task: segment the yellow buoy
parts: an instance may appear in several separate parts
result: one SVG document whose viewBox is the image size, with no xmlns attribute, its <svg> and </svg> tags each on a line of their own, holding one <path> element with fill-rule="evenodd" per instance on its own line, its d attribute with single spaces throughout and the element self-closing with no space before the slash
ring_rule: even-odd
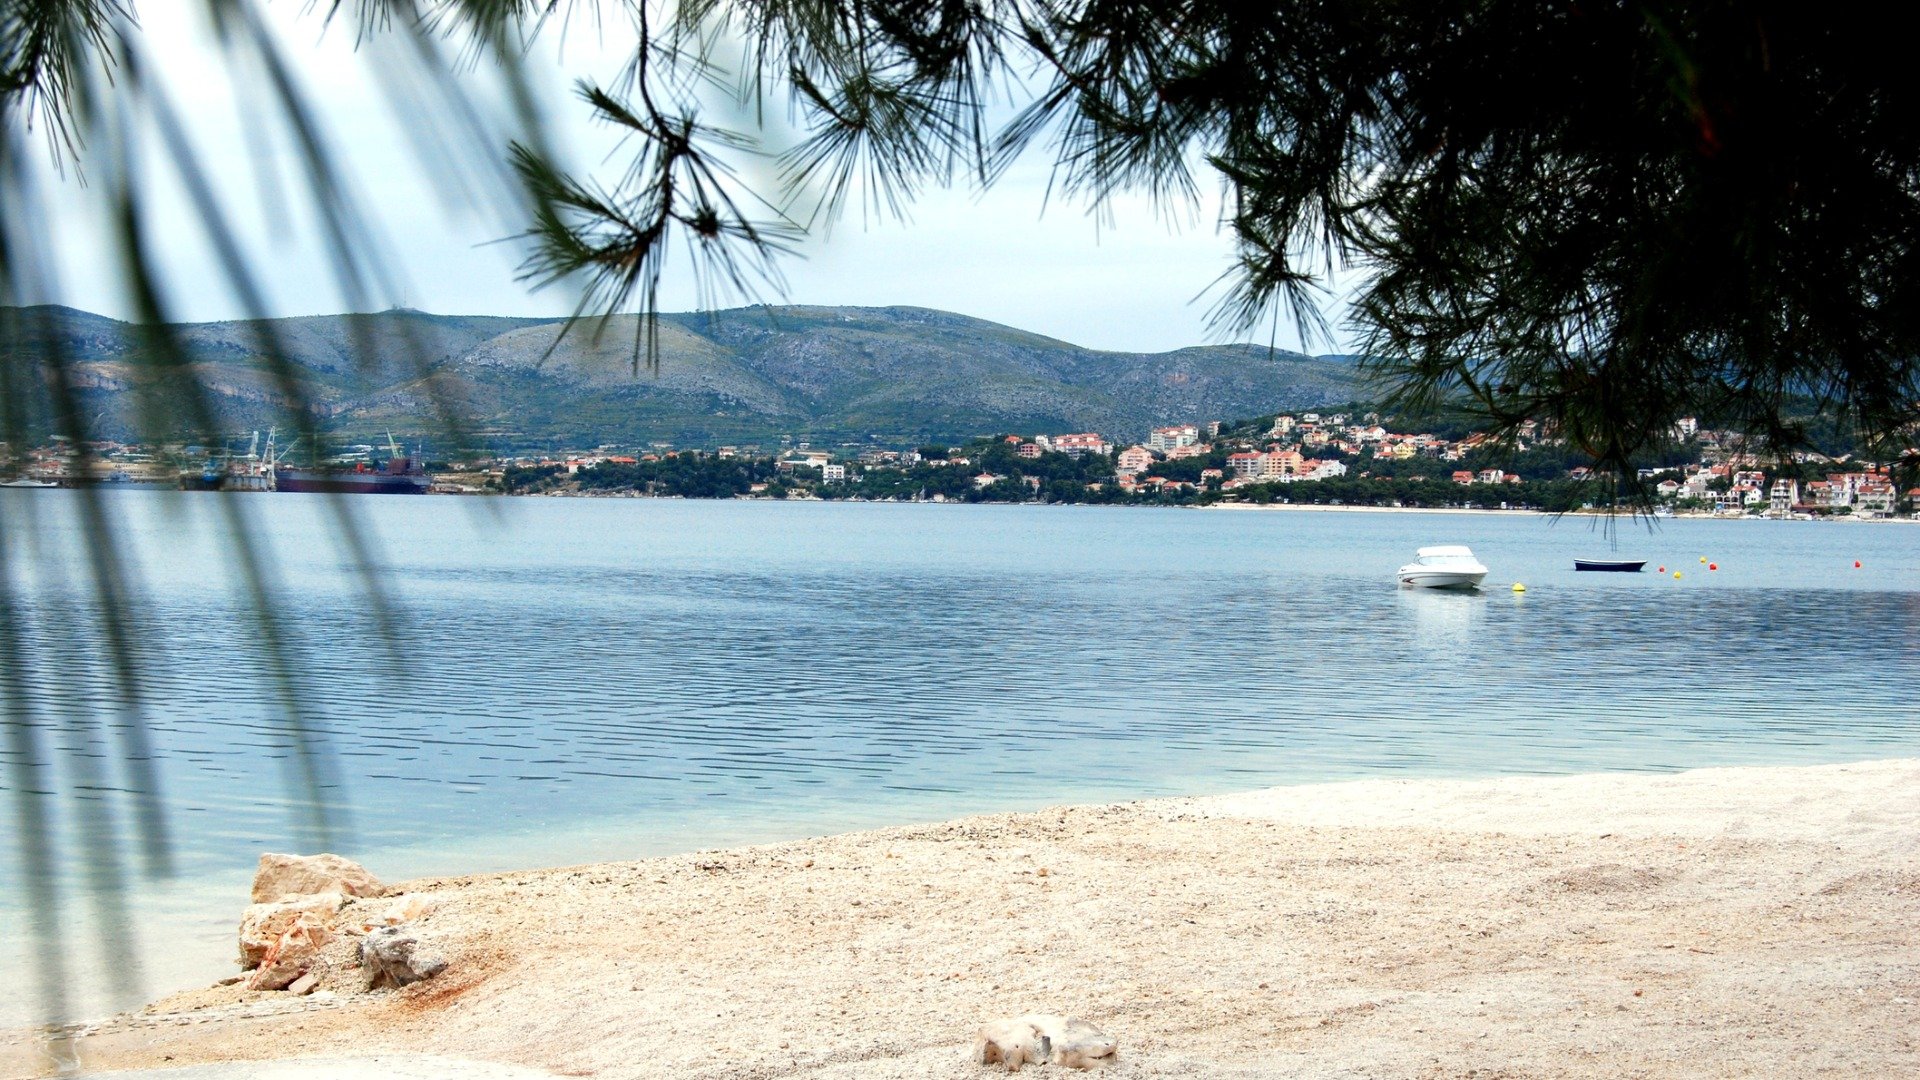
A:
<svg viewBox="0 0 1920 1080">
<path fill-rule="evenodd" d="M 1699 560 L 1700 563 L 1703 564 L 1707 563 L 1708 561 L 1706 557 L 1702 556 Z"/>
<path fill-rule="evenodd" d="M 1526 592 L 1525 584 L 1516 582 L 1512 587 L 1512 592 L 1517 593 L 1522 593 Z"/>
<path fill-rule="evenodd" d="M 1678 580 L 1682 578 L 1682 573 L 1676 570 L 1673 574 L 1673 579 Z"/>
</svg>

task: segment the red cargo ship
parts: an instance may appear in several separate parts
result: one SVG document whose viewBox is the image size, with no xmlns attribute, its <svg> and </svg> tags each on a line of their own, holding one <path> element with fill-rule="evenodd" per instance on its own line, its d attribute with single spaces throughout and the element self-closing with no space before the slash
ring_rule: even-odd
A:
<svg viewBox="0 0 1920 1080">
<path fill-rule="evenodd" d="M 275 489 L 280 492 L 313 492 L 391 494 L 426 494 L 432 482 L 420 463 L 411 457 L 396 455 L 388 459 L 383 466 L 371 467 L 363 463 L 350 470 L 337 470 L 275 466 Z"/>
</svg>

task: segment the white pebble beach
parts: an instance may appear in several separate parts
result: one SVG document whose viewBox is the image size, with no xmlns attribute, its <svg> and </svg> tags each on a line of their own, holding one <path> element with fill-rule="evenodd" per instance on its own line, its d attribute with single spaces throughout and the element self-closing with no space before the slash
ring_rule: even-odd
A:
<svg viewBox="0 0 1920 1080">
<path fill-rule="evenodd" d="M 975 1029 L 994 1018 L 1053 1012 L 1085 1019 L 1118 1040 L 1117 1058 L 1089 1074 L 1122 1077 L 1920 1076 L 1920 759 L 1853 764 L 1480 780 L 1374 780 L 990 816 L 651 860 L 399 883 L 433 901 L 418 927 L 447 949 L 446 973 L 402 990 L 366 994 L 344 961 L 329 969 L 311 997 L 222 986 L 182 993 L 81 1031 L 74 1046 L 87 1070 L 178 1067 L 195 1063 L 436 1055 L 576 1077 L 978 1078 L 1001 1073 L 968 1060 Z M 53 1067 L 39 1041 L 15 1032 L 0 1049 L 5 1076 L 44 1075 Z"/>
</svg>

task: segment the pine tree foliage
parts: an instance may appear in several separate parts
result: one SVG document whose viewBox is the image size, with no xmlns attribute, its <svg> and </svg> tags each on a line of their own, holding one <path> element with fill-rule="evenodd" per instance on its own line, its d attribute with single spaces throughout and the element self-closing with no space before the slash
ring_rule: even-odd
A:
<svg viewBox="0 0 1920 1080">
<path fill-rule="evenodd" d="M 1176 208 L 1219 183 L 1236 252 L 1215 313 L 1223 331 L 1247 332 L 1285 314 L 1312 333 L 1326 332 L 1327 280 L 1336 268 L 1360 273 L 1350 327 L 1402 408 L 1465 400 L 1496 435 L 1544 420 L 1616 472 L 1664 442 L 1676 417 L 1705 414 L 1781 453 L 1805 441 L 1790 404 L 1810 398 L 1898 450 L 1920 416 L 1920 325 L 1914 314 L 1918 87 L 1886 25 L 1787 3 L 1306 2 L 1125 4 L 1094 0 L 691 0 L 675 4 L 516 0 L 337 0 L 320 14 L 360 35 L 403 34 L 438 72 L 448 48 L 518 71 L 526 41 L 559 23 L 631 28 L 632 61 L 614 84 L 580 83 L 583 106 L 628 136 L 609 176 L 576 178 L 555 167 L 534 126 L 501 153 L 528 205 L 528 281 L 579 283 L 582 315 L 651 309 L 668 249 L 679 243 L 710 293 L 779 292 L 779 257 L 806 228 L 825 228 L 855 201 L 901 214 L 929 184 L 990 183 L 1023 153 L 1049 156 L 1061 191 L 1093 202 L 1141 190 Z M 138 25 L 126 0 L 24 0 L 0 21 L 10 156 L 29 120 L 82 169 L 119 111 L 161 108 L 139 70 Z M 783 109 L 804 134 L 785 147 L 701 119 L 716 86 L 759 109 Z M 238 65 L 272 57 L 253 0 L 202 0 Z M 358 234 L 314 136 L 311 196 L 337 213 L 341 272 L 365 287 L 378 268 L 356 266 Z M 779 190 L 751 190 L 726 165 L 743 148 L 779 154 Z M 267 97 L 298 122 L 310 109 L 280 63 L 265 63 Z M 33 272 L 31 249 L 13 249 L 8 277 Z"/>
</svg>

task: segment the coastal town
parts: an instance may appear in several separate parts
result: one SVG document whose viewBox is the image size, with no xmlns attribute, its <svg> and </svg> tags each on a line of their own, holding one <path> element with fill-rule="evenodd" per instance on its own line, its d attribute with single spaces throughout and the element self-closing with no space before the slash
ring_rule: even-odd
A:
<svg viewBox="0 0 1920 1080">
<path fill-rule="evenodd" d="M 320 467 L 292 468 L 254 433 L 222 448 L 90 443 L 82 454 L 57 439 L 14 456 L 0 447 L 0 481 L 12 486 L 118 485 L 252 491 L 329 489 L 356 490 L 572 495 L 908 501 L 1373 506 L 1579 511 L 1630 502 L 1664 513 L 1786 519 L 1911 517 L 1920 503 L 1920 486 L 1899 484 L 1894 464 L 1804 451 L 1780 458 L 1747 450 L 1735 435 L 1682 420 L 1664 457 L 1642 466 L 1630 484 L 1613 483 L 1580 462 L 1578 453 L 1535 423 L 1521 426 L 1510 445 L 1496 445 L 1483 435 L 1400 431 L 1375 411 L 1281 413 L 1248 421 L 1174 424 L 1151 429 L 1143 439 L 1126 443 L 1099 432 L 1001 434 L 908 449 L 853 445 L 826 448 L 790 438 L 777 450 L 745 445 L 699 448 L 606 446 L 565 452 L 473 455 L 439 461 L 393 442 L 342 446 Z"/>
<path fill-rule="evenodd" d="M 1920 1076 L 1920 87 L 1904 35 L 1869 9 L 1769 2 L 1524 4 L 798 3 L 565 0 L 0 0 L 0 513 L 0 1080 L 1701 1080 Z"/>
</svg>

